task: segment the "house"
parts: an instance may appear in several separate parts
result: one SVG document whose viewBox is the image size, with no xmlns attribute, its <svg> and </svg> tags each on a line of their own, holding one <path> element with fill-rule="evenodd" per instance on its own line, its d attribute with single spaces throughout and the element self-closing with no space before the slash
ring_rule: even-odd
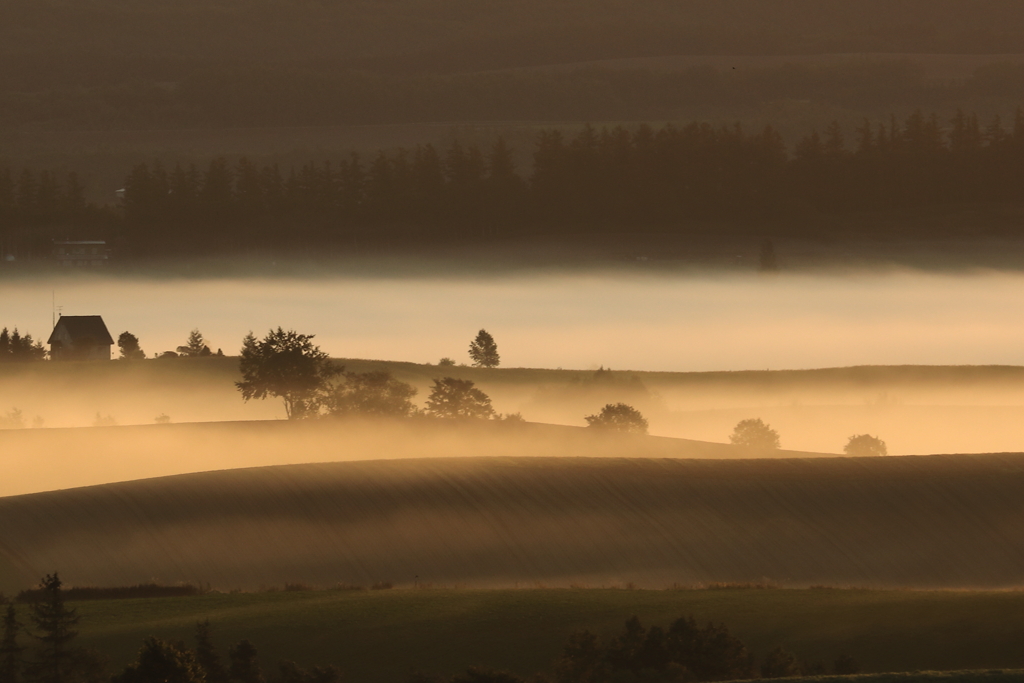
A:
<svg viewBox="0 0 1024 683">
<path fill-rule="evenodd" d="M 114 342 L 101 316 L 94 315 L 90 316 L 60 316 L 47 342 L 50 346 L 50 360 L 110 360 L 112 347 Z"/>
<path fill-rule="evenodd" d="M 94 267 L 100 267 L 109 265 L 110 251 L 105 241 L 95 240 L 88 241 L 54 241 L 53 246 L 53 257 L 61 266 Z"/>
</svg>

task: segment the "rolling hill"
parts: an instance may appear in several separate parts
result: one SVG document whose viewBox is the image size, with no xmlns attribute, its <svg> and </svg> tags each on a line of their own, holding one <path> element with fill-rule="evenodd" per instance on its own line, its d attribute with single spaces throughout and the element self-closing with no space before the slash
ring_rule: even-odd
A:
<svg viewBox="0 0 1024 683">
<path fill-rule="evenodd" d="M 248 468 L 160 478 L 0 498 L 0 590 L 10 591 L 33 584 L 43 573 L 59 570 L 74 585 L 122 585 L 152 580 L 206 582 L 221 590 L 300 582 L 323 586 L 381 582 L 488 587 L 530 584 L 595 586 L 628 583 L 650 587 L 709 582 L 771 582 L 793 587 L 819 584 L 885 587 L 1000 588 L 1020 586 L 1024 577 L 1024 503 L 1019 494 L 1024 478 L 1024 454 L 956 455 L 881 458 L 677 459 L 686 448 L 663 441 L 609 440 L 604 446 L 571 437 L 561 445 L 538 432 L 501 436 L 468 435 L 460 444 L 492 457 L 393 459 Z M 593 446 L 593 454 L 652 455 L 656 457 L 549 457 L 553 450 L 579 456 Z M 498 443 L 538 457 L 503 455 Z M 410 440 L 431 441 L 421 435 L 406 434 Z"/>
</svg>

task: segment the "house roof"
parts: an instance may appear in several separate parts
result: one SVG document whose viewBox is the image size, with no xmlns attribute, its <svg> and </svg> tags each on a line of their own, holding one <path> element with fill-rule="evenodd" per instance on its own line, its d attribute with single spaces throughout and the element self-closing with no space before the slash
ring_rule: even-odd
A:
<svg viewBox="0 0 1024 683">
<path fill-rule="evenodd" d="M 58 320 L 56 325 L 47 342 L 49 345 L 54 343 L 57 329 L 63 327 L 73 342 L 88 340 L 93 340 L 98 344 L 105 344 L 112 345 L 114 342 L 101 316 L 94 315 L 92 316 L 61 316 Z"/>
</svg>

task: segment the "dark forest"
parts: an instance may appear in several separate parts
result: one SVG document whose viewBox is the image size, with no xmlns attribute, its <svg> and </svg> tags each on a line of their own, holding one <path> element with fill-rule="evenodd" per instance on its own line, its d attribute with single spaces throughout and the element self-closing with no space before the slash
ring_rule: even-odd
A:
<svg viewBox="0 0 1024 683">
<path fill-rule="evenodd" d="M 753 132 L 704 124 L 599 128 L 588 126 L 572 137 L 553 129 L 538 133 L 529 173 L 517 170 L 511 149 L 500 139 L 487 149 L 455 142 L 445 150 L 428 145 L 305 164 L 297 169 L 217 158 L 204 167 L 139 163 L 128 175 L 120 207 L 98 207 L 85 203 L 75 174 L 0 171 L 0 213 L 13 228 L 8 239 L 21 250 L 45 255 L 53 238 L 106 238 L 129 254 L 208 253 L 371 244 L 440 244 L 607 232 L 653 232 L 685 234 L 711 224 L 743 223 L 755 235 L 770 221 L 799 220 L 809 215 L 829 215 L 955 205 L 1021 204 L 1017 180 L 1024 171 L 1024 111 L 1012 121 L 979 122 L 977 115 L 960 113 L 949 122 L 917 111 L 904 121 L 865 122 L 848 134 L 837 124 L 803 138 L 790 154 L 780 135 L 770 127 Z"/>
</svg>

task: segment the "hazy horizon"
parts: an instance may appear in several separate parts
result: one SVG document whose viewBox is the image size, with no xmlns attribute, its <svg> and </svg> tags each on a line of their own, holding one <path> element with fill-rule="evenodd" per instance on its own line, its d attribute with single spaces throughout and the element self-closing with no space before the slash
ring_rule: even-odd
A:
<svg viewBox="0 0 1024 683">
<path fill-rule="evenodd" d="M 555 272 L 481 275 L 333 275 L 305 278 L 143 278 L 94 275 L 69 278 L 25 278 L 7 281 L 3 325 L 45 342 L 51 326 L 51 295 L 65 315 L 102 315 L 113 337 L 126 330 L 136 335 L 148 356 L 183 345 L 191 329 L 199 328 L 213 350 L 236 355 L 246 332 L 261 334 L 278 326 L 316 335 L 316 342 L 333 357 L 436 363 L 442 356 L 468 363 L 466 348 L 478 329 L 487 328 L 496 338 L 504 367 L 685 371 L 771 370 L 878 365 L 1024 365 L 1016 317 L 1006 312 L 1024 309 L 1024 274 L 984 271 L 953 274 L 903 270 L 824 273 L 655 272 L 579 268 L 561 275 Z"/>
</svg>

